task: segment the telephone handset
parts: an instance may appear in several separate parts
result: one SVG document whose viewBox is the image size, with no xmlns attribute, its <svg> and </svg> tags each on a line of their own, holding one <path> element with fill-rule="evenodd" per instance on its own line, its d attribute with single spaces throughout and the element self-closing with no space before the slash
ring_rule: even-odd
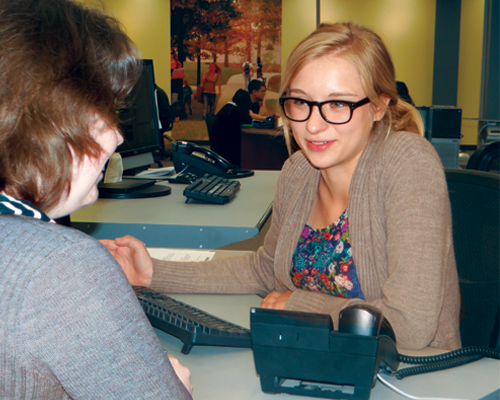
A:
<svg viewBox="0 0 500 400">
<path fill-rule="evenodd" d="M 181 141 L 172 142 L 172 158 L 176 173 L 186 172 L 193 173 L 200 177 L 207 173 L 227 178 L 242 178 L 254 175 L 254 171 L 237 169 L 228 160 L 211 150 L 190 142 Z"/>
<path fill-rule="evenodd" d="M 250 314 L 252 341 L 256 370 L 260 377 L 262 391 L 268 393 L 282 393 L 338 399 L 368 400 L 380 367 L 396 371 L 399 366 L 399 355 L 396 348 L 394 333 L 389 323 L 377 308 L 367 305 L 361 304 L 345 308 L 340 314 L 338 331 L 334 331 L 331 315 L 282 310 L 252 308 Z"/>
</svg>

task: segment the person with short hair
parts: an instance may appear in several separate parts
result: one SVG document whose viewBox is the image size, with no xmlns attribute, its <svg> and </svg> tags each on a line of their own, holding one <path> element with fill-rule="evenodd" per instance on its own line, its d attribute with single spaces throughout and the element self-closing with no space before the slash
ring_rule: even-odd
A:
<svg viewBox="0 0 500 400">
<path fill-rule="evenodd" d="M 192 386 L 189 371 L 176 360 L 167 356 L 120 266 L 99 241 L 77 230 L 57 224 L 53 221 L 96 201 L 98 196 L 97 186 L 105 163 L 123 139 L 118 129 L 118 112 L 139 76 L 141 66 L 137 49 L 114 18 L 70 0 L 2 0 L 0 4 L 0 88 L 0 255 L 0 397 L 12 399 L 80 399 L 191 399 Z"/>
<path fill-rule="evenodd" d="M 107 246 L 126 271 L 132 284 L 138 280 L 155 290 L 174 293 L 255 293 L 263 297 L 260 307 L 331 314 L 334 326 L 338 326 L 339 312 L 349 305 L 366 304 L 378 308 L 393 326 L 399 347 L 405 349 L 421 349 L 428 346 L 441 349 L 460 348 L 459 321 L 460 295 L 453 245 L 450 207 L 443 165 L 434 148 L 423 136 L 423 123 L 417 110 L 407 102 L 401 101 L 396 89 L 395 71 L 389 52 L 379 35 L 365 27 L 348 22 L 321 25 L 295 48 L 290 55 L 284 72 L 279 99 L 284 132 L 290 154 L 282 169 L 275 192 L 271 225 L 263 245 L 255 252 L 231 258 L 201 263 L 180 263 L 152 260 L 139 240 L 127 237 L 110 242 Z M 136 262 L 125 256 L 131 253 L 136 255 Z"/>
<path fill-rule="evenodd" d="M 262 103 L 266 94 L 266 85 L 260 80 L 254 79 L 250 81 L 248 87 L 248 91 L 250 95 L 251 102 L 250 115 L 252 119 L 259 120 L 264 120 L 268 117 L 259 114 Z"/>
<path fill-rule="evenodd" d="M 235 93 L 231 101 L 225 104 L 216 114 L 210 136 L 210 148 L 218 154 L 228 160 L 234 167 L 241 168 L 241 125 L 246 124 L 251 124 L 253 119 L 258 120 L 265 120 L 267 117 L 259 114 L 260 106 L 259 102 L 263 100 L 266 93 L 266 86 L 259 80 L 252 80 L 248 86 L 249 90 L 238 89 Z"/>
</svg>

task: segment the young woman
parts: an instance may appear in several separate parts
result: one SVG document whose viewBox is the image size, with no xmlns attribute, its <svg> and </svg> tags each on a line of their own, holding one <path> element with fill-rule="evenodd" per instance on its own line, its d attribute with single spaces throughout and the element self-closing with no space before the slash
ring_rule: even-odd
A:
<svg viewBox="0 0 500 400">
<path fill-rule="evenodd" d="M 182 102 L 183 100 L 182 91 L 183 93 L 183 86 L 184 72 L 182 63 L 178 59 L 177 55 L 173 49 L 171 52 L 171 86 L 172 100 L 172 104 L 178 101 Z"/>
<path fill-rule="evenodd" d="M 140 65 L 137 60 L 137 51 L 116 20 L 69 0 L 3 0 L 0 5 L 0 69 L 0 234 L 0 397 L 14 399 L 77 399 L 81 398 L 106 399 L 190 399 L 191 385 L 189 371 L 176 360 L 168 358 L 140 306 L 121 268 L 98 241 L 78 231 L 56 224 L 53 220 L 94 202 L 98 195 L 97 187 L 106 161 L 123 140 L 117 128 L 117 111 L 138 77 Z"/>
<path fill-rule="evenodd" d="M 271 227 L 261 248 L 255 253 L 236 258 L 199 264 L 193 263 L 181 264 L 150 259 L 140 242 L 128 236 L 106 244 L 125 270 L 130 281 L 150 286 L 156 290 L 170 292 L 234 293 L 256 293 L 264 297 L 262 307 L 329 313 L 337 327 L 339 311 L 350 304 L 367 303 L 379 308 L 394 328 L 399 348 L 419 349 L 429 346 L 444 349 L 460 348 L 459 325 L 460 296 L 452 242 L 450 209 L 447 188 L 441 161 L 430 143 L 422 137 L 422 122 L 417 110 L 397 96 L 394 68 L 389 54 L 381 38 L 370 30 L 352 23 L 323 24 L 300 43 L 290 56 L 283 77 L 280 100 L 285 133 L 290 151 L 298 149 L 284 165 L 276 188 Z"/>
<path fill-rule="evenodd" d="M 215 114 L 216 86 L 218 89 L 218 95 L 221 96 L 221 90 L 220 77 L 222 72 L 220 68 L 216 63 L 211 63 L 207 71 L 204 75 L 201 81 L 203 88 L 202 92 L 203 100 L 203 113 L 204 117 L 207 113 Z"/>
</svg>

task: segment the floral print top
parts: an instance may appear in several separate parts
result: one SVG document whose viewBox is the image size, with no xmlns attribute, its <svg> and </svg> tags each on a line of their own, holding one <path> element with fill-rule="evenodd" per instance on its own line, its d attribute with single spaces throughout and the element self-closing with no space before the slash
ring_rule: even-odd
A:
<svg viewBox="0 0 500 400">
<path fill-rule="evenodd" d="M 291 278 L 297 288 L 312 291 L 317 291 L 345 298 L 364 298 L 357 275 L 352 256 L 351 246 L 349 240 L 347 208 L 340 217 L 338 222 L 322 229 L 317 230 L 306 224 L 304 228 L 292 259 Z"/>
</svg>

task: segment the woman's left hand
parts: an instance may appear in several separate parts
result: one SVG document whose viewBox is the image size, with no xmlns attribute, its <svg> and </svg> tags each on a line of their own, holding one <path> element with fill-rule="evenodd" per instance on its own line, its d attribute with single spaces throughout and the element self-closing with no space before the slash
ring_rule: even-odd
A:
<svg viewBox="0 0 500 400">
<path fill-rule="evenodd" d="M 284 309 L 286 303 L 293 292 L 291 290 L 287 290 L 287 291 L 283 293 L 275 291 L 270 293 L 262 300 L 261 305 L 262 308 L 280 309 Z"/>
</svg>

